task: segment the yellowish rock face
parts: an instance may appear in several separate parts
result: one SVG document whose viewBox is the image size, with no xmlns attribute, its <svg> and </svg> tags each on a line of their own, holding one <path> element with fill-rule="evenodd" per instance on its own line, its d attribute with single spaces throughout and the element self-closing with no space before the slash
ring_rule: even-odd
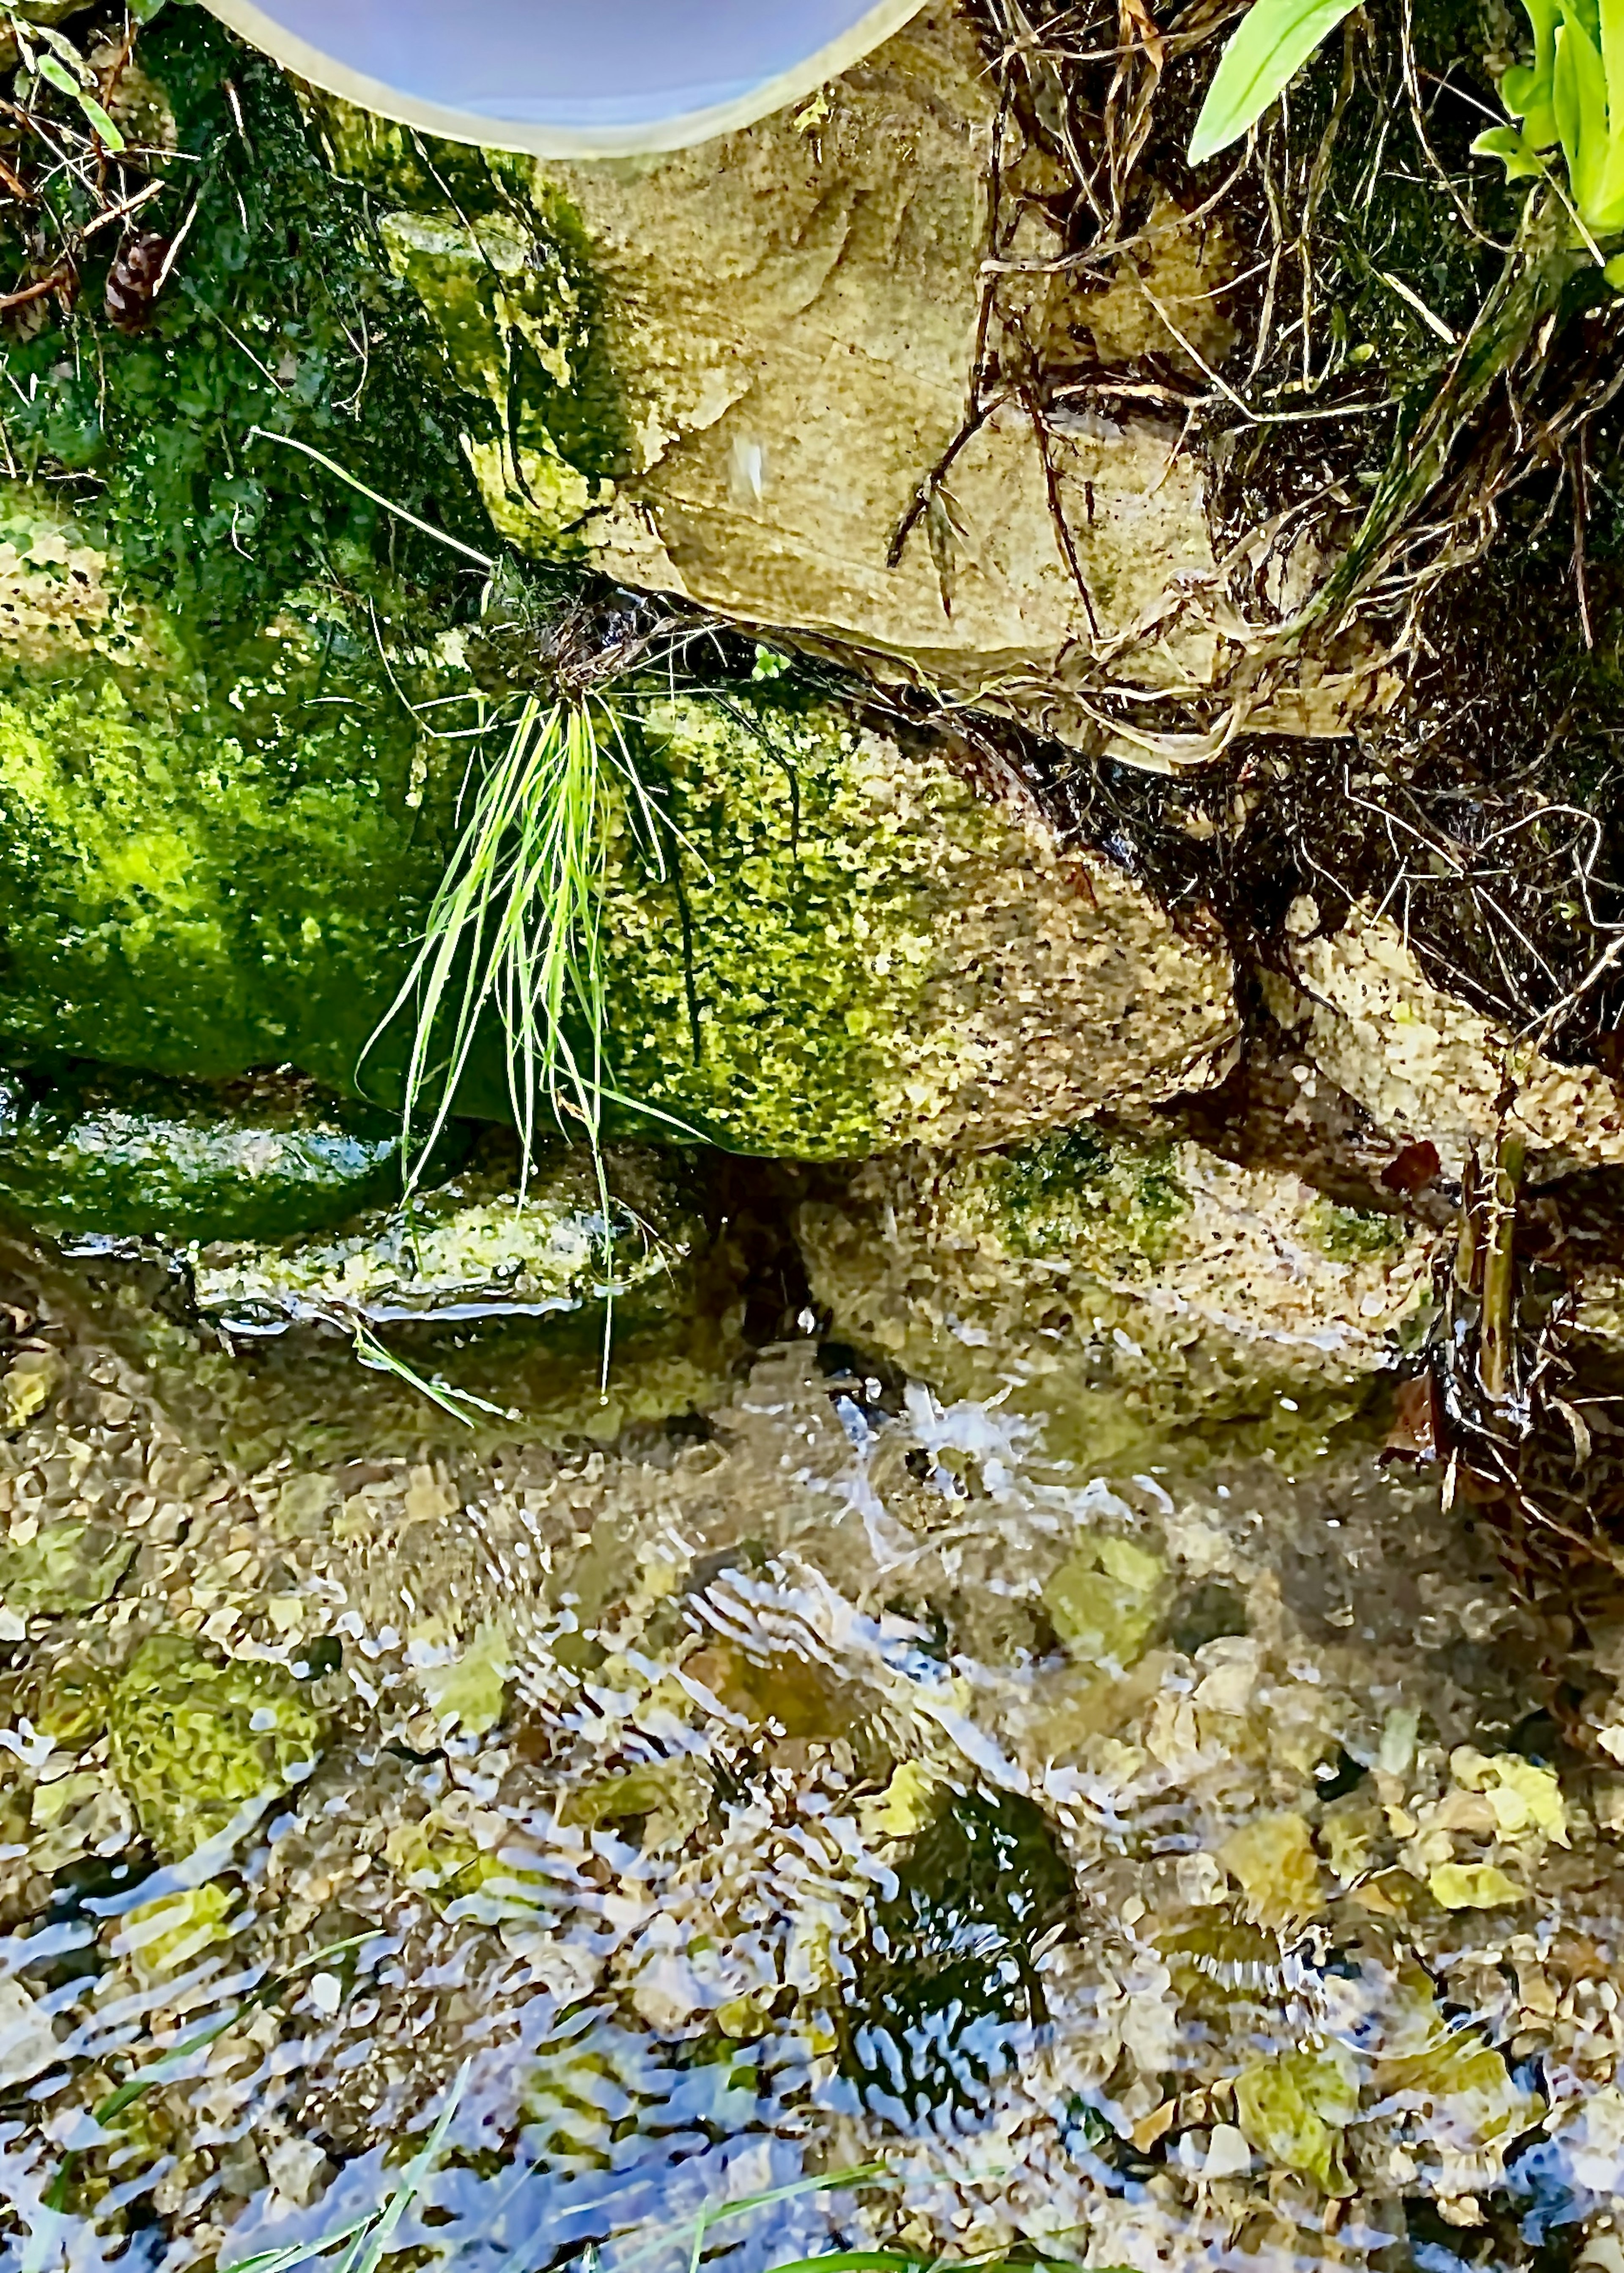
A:
<svg viewBox="0 0 1624 2273">
<path fill-rule="evenodd" d="M 491 160 L 512 193 L 487 212 L 439 202 L 392 126 L 341 105 L 324 108 L 341 162 L 403 204 L 381 221 L 393 264 L 420 294 L 462 382 L 500 413 L 467 454 L 501 535 L 536 558 L 581 557 L 632 586 L 680 594 L 737 621 L 824 637 L 893 672 L 1016 712 L 1070 739 L 1158 765 L 1176 761 L 1156 726 L 1125 725 L 1098 699 L 1114 690 L 1199 694 L 1234 673 L 1236 626 L 1220 602 L 1202 465 L 1173 419 L 1057 393 L 1045 409 L 1009 385 L 969 400 L 984 315 L 996 94 L 977 32 L 964 13 L 939 5 L 804 106 L 692 151 L 634 161 Z M 1062 271 L 1033 279 L 1028 316 L 1060 366 L 1088 336 L 1106 357 L 1157 350 L 1190 371 L 1224 346 L 1221 286 L 1240 264 L 1222 229 L 1194 228 L 1166 197 L 1142 244 L 1103 278 Z M 1357 690 L 1310 675 L 1246 697 L 1254 722 L 1310 733 L 1339 729 Z M 1064 249 L 1027 219 L 1014 253 L 1041 265 Z"/>
<path fill-rule="evenodd" d="M 1447 1170 L 1457 1175 L 1470 1151 L 1496 1144 L 1502 1132 L 1521 1139 L 1544 1171 L 1624 1163 L 1624 1091 L 1598 1068 L 1560 1064 L 1537 1046 L 1537 1039 L 1510 1033 L 1428 981 L 1397 923 L 1360 904 L 1334 936 L 1317 936 L 1318 911 L 1306 900 L 1296 904 L 1288 920 L 1295 986 L 1275 976 L 1264 979 L 1271 1009 L 1298 1038 L 1311 1061 L 1395 1137 L 1433 1143 Z"/>
</svg>

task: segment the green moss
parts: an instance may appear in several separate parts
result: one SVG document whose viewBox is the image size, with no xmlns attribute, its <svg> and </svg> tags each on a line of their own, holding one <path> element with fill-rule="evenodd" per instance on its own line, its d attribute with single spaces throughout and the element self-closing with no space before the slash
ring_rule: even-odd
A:
<svg viewBox="0 0 1624 2273">
<path fill-rule="evenodd" d="M 416 724 L 385 678 L 370 625 L 366 649 L 324 594 L 300 593 L 264 633 L 198 661 L 174 622 L 106 589 L 103 560 L 79 524 L 49 513 L 34 489 L 7 499 L 11 612 L 19 632 L 0 664 L 0 1047 L 22 1064 L 65 1054 L 211 1080 L 290 1061 L 339 1091 L 353 1091 L 369 1034 L 388 1003 L 413 923 L 442 868 L 445 850 L 437 820 L 455 793 L 454 744 L 421 746 Z M 408 649 L 400 662 L 422 686 L 467 686 L 467 674 L 428 661 L 415 672 Z M 76 619 L 56 599 L 64 553 L 85 585 Z M 372 1072 L 386 1094 L 392 1061 L 385 1050 Z"/>
<path fill-rule="evenodd" d="M 485 529 L 460 456 L 459 434 L 489 430 L 490 411 L 478 397 L 461 401 L 410 289 L 393 277 L 361 188 L 335 178 L 309 138 L 291 86 L 271 63 L 243 47 L 198 7 L 168 9 L 141 34 L 140 62 L 169 99 L 185 163 L 173 166 L 173 191 L 142 224 L 173 229 L 197 193 L 186 244 L 148 331 L 129 337 L 100 319 L 102 274 L 114 233 L 98 239 L 66 337 L 55 326 L 9 348 L 8 431 L 13 455 L 28 473 L 55 461 L 100 484 L 98 511 L 134 582 L 182 622 L 198 649 L 266 623 L 287 594 L 313 580 L 354 604 L 389 567 L 449 596 L 478 589 L 445 552 L 294 454 L 250 439 L 254 425 L 296 433 L 422 517 L 477 541 Z"/>
<path fill-rule="evenodd" d="M 1311 1212 L 1308 1220 L 1309 1235 L 1329 1260 L 1354 1264 L 1394 1254 L 1404 1248 L 1410 1232 L 1403 1218 L 1386 1212 L 1343 1207 L 1321 1199 Z"/>
<path fill-rule="evenodd" d="M 1124 1245 L 1151 1264 L 1166 1256 L 1173 1227 L 1190 1211 L 1190 1197 L 1173 1167 L 1174 1148 L 1170 1141 L 1131 1137 L 1091 1126 L 1058 1133 L 1032 1146 L 995 1156 L 987 1167 L 990 1205 L 1010 1253 L 1029 1257 Z"/>
<path fill-rule="evenodd" d="M 607 947 L 615 1078 L 623 1094 L 672 1113 L 731 1149 L 819 1159 L 868 1153 L 899 1115 L 934 959 L 935 935 L 962 879 L 978 858 L 995 859 L 999 824 L 945 766 L 911 772 L 890 749 L 871 744 L 834 709 L 809 708 L 772 687 L 714 702 L 684 697 L 651 705 L 643 729 L 644 765 L 668 823 L 653 848 L 624 821 L 615 851 L 623 878 L 608 897 Z"/>
<path fill-rule="evenodd" d="M 153 1235 L 181 1241 L 276 1237 L 323 1227 L 383 1201 L 400 1188 L 399 1127 L 393 1119 L 355 1106 L 324 1105 L 287 1083 L 265 1082 L 213 1091 L 131 1076 L 76 1070 L 32 1099 L 19 1091 L 13 1113 L 0 1119 L 0 1201 L 32 1227 L 63 1235 L 87 1233 Z"/>
<path fill-rule="evenodd" d="M 163 1632 L 142 1642 L 113 1692 L 109 1713 L 112 1769 L 137 1812 L 143 1832 L 162 1855 L 179 1857 L 225 1831 L 248 1804 L 281 1790 L 309 1774 L 321 1751 L 324 1727 L 289 1676 L 276 1665 L 221 1659 L 184 1635 Z"/>
</svg>

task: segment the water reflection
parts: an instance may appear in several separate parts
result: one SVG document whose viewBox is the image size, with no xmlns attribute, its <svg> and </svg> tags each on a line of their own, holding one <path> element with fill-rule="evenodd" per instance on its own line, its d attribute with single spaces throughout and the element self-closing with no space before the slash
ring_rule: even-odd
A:
<svg viewBox="0 0 1624 2273">
<path fill-rule="evenodd" d="M 1100 1476 L 1047 1456 L 1040 1422 L 873 1379 L 811 1340 L 767 1349 L 707 1421 L 567 1452 L 423 1444 L 411 1457 L 310 1464 L 285 1452 L 248 1475 L 162 1420 L 127 1348 L 86 1315 L 34 1321 L 64 1380 L 4 1448 L 9 1552 L 61 1537 L 48 1605 L 9 1612 L 0 1792 L 0 2262 L 8 2270 L 235 2263 L 327 2238 L 389 2209 L 398 2264 L 676 2269 L 698 2261 L 753 2273 L 829 2249 L 1150 2267 L 1215 2265 L 1624 2265 L 1610 2222 L 1624 2180 L 1618 1981 L 1624 1785 L 1606 1746 L 1613 1665 L 1605 1635 L 1583 1654 L 1517 1603 L 1487 1542 L 1419 1474 L 1380 1464 L 1373 1423 L 1293 1477 L 1279 1458 Z M 455 2115 L 411 2202 L 401 2180 L 454 2089 Z"/>
</svg>

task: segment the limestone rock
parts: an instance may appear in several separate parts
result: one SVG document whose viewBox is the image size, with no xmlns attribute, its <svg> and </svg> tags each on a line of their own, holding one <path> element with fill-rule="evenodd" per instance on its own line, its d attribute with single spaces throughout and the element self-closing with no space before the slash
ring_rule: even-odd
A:
<svg viewBox="0 0 1624 2273">
<path fill-rule="evenodd" d="M 1109 417 L 1059 401 L 1041 416 L 1013 389 L 964 423 L 983 304 L 996 97 L 969 14 L 938 4 L 807 105 L 693 150 L 636 161 L 573 162 L 490 156 L 486 184 L 461 184 L 454 207 L 395 126 L 331 101 L 319 106 L 341 169 L 364 177 L 386 211 L 380 227 L 394 267 L 420 294 L 462 386 L 495 414 L 466 446 L 489 513 L 500 533 L 538 559 L 581 558 L 632 585 L 686 596 L 736 620 L 828 640 L 930 685 L 1033 716 L 1071 739 L 1156 754 L 1158 739 L 1108 721 L 1090 698 L 1116 686 L 1163 695 L 1205 691 L 1231 664 L 1201 464 L 1173 421 L 1126 410 Z M 1107 356 L 1159 352 L 1194 369 L 1154 302 L 1211 351 L 1227 343 L 1220 293 L 1243 264 L 1222 227 L 1190 230 L 1165 198 L 1141 251 L 1092 295 L 1072 275 L 1051 277 L 1039 326 L 1095 332 Z M 1308 680 L 1259 709 L 1257 722 L 1322 732 L 1344 723 L 1346 690 Z"/>
<path fill-rule="evenodd" d="M 1430 1239 L 1398 1217 L 1337 1208 L 1286 1171 L 1240 1167 L 1191 1142 L 1156 1141 L 1091 1127 L 1022 1150 L 950 1162 L 917 1152 L 872 1161 L 857 1172 L 846 1196 L 805 1205 L 798 1227 L 813 1288 L 840 1335 L 927 1378 L 950 1396 L 1007 1395 L 1018 1409 L 1050 1415 L 1048 1442 L 1096 1459 L 1117 1455 L 1171 1428 L 1244 1419 L 1277 1422 L 1283 1398 L 1287 1437 L 1301 1433 L 1291 1417 L 1325 1409 L 1391 1362 L 1423 1328 L 1430 1298 Z"/>
<path fill-rule="evenodd" d="M 1288 918 L 1294 986 L 1275 976 L 1265 979 L 1270 1006 L 1315 1066 L 1362 1106 L 1393 1137 L 1433 1143 L 1448 1174 L 1458 1175 L 1473 1148 L 1494 1147 L 1500 1129 L 1499 1099 L 1510 1086 L 1504 1128 L 1523 1139 L 1544 1172 L 1624 1163 L 1624 1091 L 1598 1068 L 1562 1065 L 1429 982 L 1396 922 L 1359 903 L 1335 936 L 1315 936 L 1317 910 L 1299 900 Z"/>
<path fill-rule="evenodd" d="M 690 1190 L 658 1155 L 617 1147 L 605 1159 L 611 1195 L 612 1241 L 608 1242 L 596 1181 L 588 1154 L 559 1147 L 542 1161 L 521 1199 L 513 1174 L 476 1167 L 393 1210 L 361 1216 L 332 1235 L 268 1244 L 219 1243 L 201 1249 L 192 1268 L 198 1309 L 237 1335 L 260 1334 L 316 1320 L 379 1325 L 515 1318 L 567 1320 L 585 1312 L 599 1317 L 611 1279 L 624 1324 L 678 1307 L 704 1234 Z"/>
</svg>

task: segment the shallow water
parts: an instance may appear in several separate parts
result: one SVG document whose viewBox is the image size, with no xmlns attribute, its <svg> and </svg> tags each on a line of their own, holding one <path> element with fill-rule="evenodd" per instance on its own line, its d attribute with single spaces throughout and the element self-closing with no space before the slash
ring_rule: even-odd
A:
<svg viewBox="0 0 1624 2273">
<path fill-rule="evenodd" d="M 388 2206 L 400 2265 L 761 2269 L 836 2247 L 1123 2266 L 1623 2266 L 1624 2093 L 1618 2089 L 1624 1778 L 1606 1748 L 1613 1662 L 1519 1605 L 1490 1541 L 1426 1472 L 1381 1461 L 1379 1414 L 1290 1464 L 1186 1444 L 1143 1474 L 1098 1474 L 1045 1454 L 1044 1422 L 862 1374 L 813 1334 L 760 1349 L 707 1414 L 560 1451 L 464 1443 L 427 1407 L 416 1451 L 361 1459 L 284 1452 L 244 1470 L 193 1408 L 183 1431 L 154 1399 L 148 1279 L 91 1283 L 19 1257 L 12 1287 L 13 1433 L 0 1451 L 6 1684 L 0 1733 L 0 2266 L 233 2264 L 332 2235 Z M 241 1748 L 282 1744 L 286 1789 L 251 1772 L 209 1815 L 203 1794 L 228 1721 Z M 19 1586 L 54 1534 L 51 1598 Z"/>
</svg>

